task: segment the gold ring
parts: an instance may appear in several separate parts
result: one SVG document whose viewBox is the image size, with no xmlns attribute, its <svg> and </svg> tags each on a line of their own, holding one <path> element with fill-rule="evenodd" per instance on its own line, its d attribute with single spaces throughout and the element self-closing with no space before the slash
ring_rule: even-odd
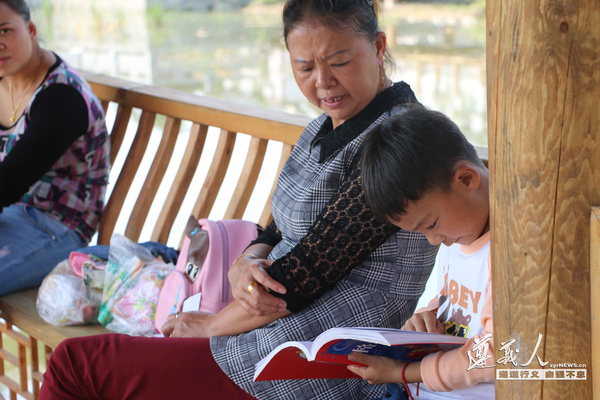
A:
<svg viewBox="0 0 600 400">
<path fill-rule="evenodd" d="M 252 294 L 252 290 L 257 286 L 260 285 L 256 282 L 252 282 L 249 286 L 248 284 L 247 290 L 250 295 Z"/>
</svg>

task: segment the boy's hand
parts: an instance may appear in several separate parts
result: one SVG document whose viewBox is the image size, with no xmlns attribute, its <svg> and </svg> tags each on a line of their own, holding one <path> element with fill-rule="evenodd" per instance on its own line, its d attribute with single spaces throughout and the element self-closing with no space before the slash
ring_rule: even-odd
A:
<svg viewBox="0 0 600 400">
<path fill-rule="evenodd" d="M 445 331 L 444 326 L 437 318 L 436 313 L 429 311 L 423 311 L 425 312 L 416 313 L 409 319 L 401 329 L 422 332 L 428 332 L 439 333 L 443 334 Z"/>
<path fill-rule="evenodd" d="M 397 382 L 402 382 L 402 370 L 406 362 L 393 359 L 388 357 L 368 355 L 361 353 L 355 352 L 348 355 L 349 360 L 363 364 L 367 366 L 349 365 L 346 367 L 352 372 L 367 380 L 369 384 L 377 384 Z"/>
</svg>

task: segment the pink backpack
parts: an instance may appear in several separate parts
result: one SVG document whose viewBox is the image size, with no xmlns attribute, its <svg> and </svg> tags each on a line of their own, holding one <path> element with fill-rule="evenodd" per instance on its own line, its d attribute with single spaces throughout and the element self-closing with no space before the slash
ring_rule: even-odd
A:
<svg viewBox="0 0 600 400">
<path fill-rule="evenodd" d="M 186 228 L 186 233 L 180 254 L 177 261 L 176 268 L 167 275 L 159 295 L 156 312 L 155 325 L 159 332 L 169 315 L 181 311 L 184 301 L 195 294 L 202 293 L 200 302 L 199 311 L 211 313 L 216 313 L 233 301 L 227 275 L 229 268 L 234 261 L 258 235 L 260 227 L 252 222 L 241 220 L 226 220 L 212 221 L 205 219 L 197 220 L 191 216 Z"/>
</svg>

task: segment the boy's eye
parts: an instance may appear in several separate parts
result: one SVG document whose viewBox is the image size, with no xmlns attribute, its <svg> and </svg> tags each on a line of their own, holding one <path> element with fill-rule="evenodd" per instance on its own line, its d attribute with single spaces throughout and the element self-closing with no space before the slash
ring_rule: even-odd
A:
<svg viewBox="0 0 600 400">
<path fill-rule="evenodd" d="M 340 67 L 345 65 L 349 63 L 347 62 L 341 62 L 343 63 L 332 64 L 332 66 L 336 67 Z"/>
<path fill-rule="evenodd" d="M 435 220 L 431 225 L 426 228 L 429 230 L 434 229 L 437 223 L 437 220 Z"/>
</svg>

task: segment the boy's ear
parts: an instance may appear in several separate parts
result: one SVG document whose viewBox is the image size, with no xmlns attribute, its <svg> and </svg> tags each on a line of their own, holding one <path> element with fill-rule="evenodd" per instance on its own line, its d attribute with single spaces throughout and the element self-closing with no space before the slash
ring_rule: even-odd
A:
<svg viewBox="0 0 600 400">
<path fill-rule="evenodd" d="M 459 166 L 456 170 L 454 174 L 454 182 L 460 187 L 469 190 L 476 190 L 480 185 L 481 181 L 481 177 L 479 171 L 474 167 L 470 164 L 466 163 Z"/>
</svg>

